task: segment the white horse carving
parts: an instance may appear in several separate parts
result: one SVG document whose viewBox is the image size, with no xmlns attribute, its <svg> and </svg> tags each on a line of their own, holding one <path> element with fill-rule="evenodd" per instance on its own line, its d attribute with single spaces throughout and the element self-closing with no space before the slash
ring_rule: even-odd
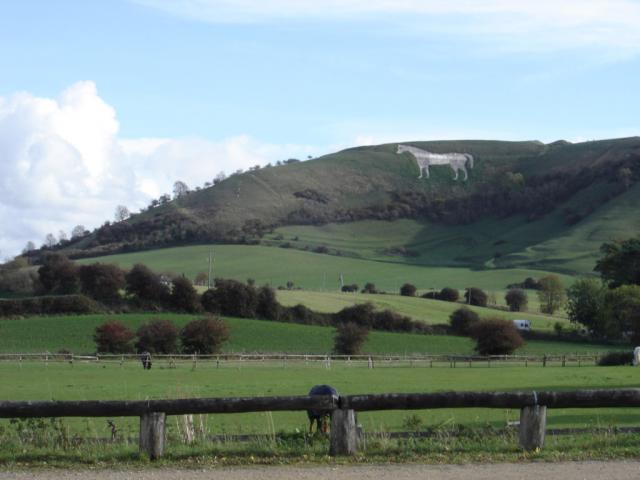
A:
<svg viewBox="0 0 640 480">
<path fill-rule="evenodd" d="M 472 155 L 464 153 L 449 153 L 441 154 L 433 153 L 413 146 L 398 144 L 397 154 L 408 152 L 414 157 L 420 170 L 419 178 L 423 178 L 423 169 L 426 173 L 426 178 L 429 178 L 429 165 L 450 165 L 455 174 L 454 180 L 458 180 L 458 173 L 461 169 L 464 174 L 464 181 L 468 180 L 468 175 L 466 167 L 467 160 L 469 163 L 469 167 L 473 169 L 474 163 L 474 159 Z"/>
</svg>

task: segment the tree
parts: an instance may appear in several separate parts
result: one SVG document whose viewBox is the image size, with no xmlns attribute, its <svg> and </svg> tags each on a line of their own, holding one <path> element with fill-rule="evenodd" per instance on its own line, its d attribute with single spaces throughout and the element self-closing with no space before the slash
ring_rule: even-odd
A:
<svg viewBox="0 0 640 480">
<path fill-rule="evenodd" d="M 543 313 L 552 314 L 562 306 L 566 298 L 564 285 L 557 275 L 549 275 L 538 279 L 539 286 L 538 295 L 540 302 L 540 309 Z"/>
<path fill-rule="evenodd" d="M 60 229 L 58 239 L 59 237 L 59 243 L 63 243 L 68 241 L 68 237 L 65 231 L 61 230 Z"/>
<path fill-rule="evenodd" d="M 461 308 L 456 310 L 450 315 L 449 320 L 452 331 L 457 334 L 466 336 L 470 334 L 471 330 L 480 320 L 479 314 L 465 307 Z"/>
<path fill-rule="evenodd" d="M 516 288 L 508 290 L 505 296 L 505 300 L 511 311 L 517 312 L 525 310 L 528 302 L 527 294 L 523 290 Z"/>
<path fill-rule="evenodd" d="M 512 322 L 496 317 L 480 320 L 471 330 L 471 336 L 476 342 L 475 350 L 481 355 L 507 355 L 511 354 L 518 348 L 524 345 L 524 341 L 516 328 Z"/>
<path fill-rule="evenodd" d="M 65 255 L 58 253 L 50 253 L 43 258 L 42 266 L 38 270 L 39 279 L 44 293 L 61 295 L 68 294 L 74 294 L 80 292 L 80 282 L 77 269 L 73 263 Z"/>
<path fill-rule="evenodd" d="M 118 205 L 115 210 L 115 213 L 114 217 L 116 222 L 121 222 L 129 218 L 130 217 L 130 213 L 127 207 L 123 205 Z"/>
<path fill-rule="evenodd" d="M 400 295 L 403 296 L 415 296 L 417 290 L 415 286 L 411 284 L 407 283 L 406 283 L 401 286 L 400 291 Z"/>
<path fill-rule="evenodd" d="M 108 320 L 95 329 L 94 338 L 98 352 L 103 353 L 113 353 L 118 354 L 125 353 L 129 353 L 133 351 L 133 347 L 131 343 L 135 335 L 135 333 L 118 320 Z"/>
<path fill-rule="evenodd" d="M 213 184 L 216 185 L 225 180 L 227 177 L 223 170 L 222 171 L 218 173 L 213 180 Z"/>
<path fill-rule="evenodd" d="M 170 297 L 170 301 L 172 308 L 178 311 L 190 313 L 201 311 L 201 306 L 199 297 L 197 292 L 193 286 L 190 280 L 185 277 L 175 277 L 172 282 L 172 289 Z"/>
<path fill-rule="evenodd" d="M 173 191 L 174 199 L 180 198 L 189 192 L 189 189 L 186 183 L 182 181 L 179 180 L 174 183 L 173 187 Z"/>
<path fill-rule="evenodd" d="M 258 299 L 257 298 L 256 317 L 272 320 L 279 320 L 281 307 L 276 297 L 275 291 L 270 286 L 266 285 L 259 288 L 257 293 Z"/>
<path fill-rule="evenodd" d="M 482 290 L 478 288 L 472 287 L 465 291 L 465 302 L 468 304 L 477 306 L 486 307 L 488 298 L 486 293 Z"/>
<path fill-rule="evenodd" d="M 125 276 L 125 280 L 126 284 L 125 289 L 128 294 L 133 296 L 139 301 L 145 303 L 151 303 L 155 306 L 162 305 L 168 301 L 169 293 L 169 288 L 161 282 L 160 277 L 151 271 L 149 268 L 142 264 L 136 264 Z"/>
<path fill-rule="evenodd" d="M 376 288 L 375 284 L 368 282 L 368 284 L 367 282 L 362 290 L 362 293 L 376 294 L 378 292 Z"/>
<path fill-rule="evenodd" d="M 368 337 L 369 331 L 368 329 L 351 322 L 348 322 L 337 325 L 336 332 L 334 339 L 334 351 L 336 354 L 349 355 L 354 355 L 358 354 Z"/>
<path fill-rule="evenodd" d="M 567 289 L 567 312 L 571 322 L 582 324 L 587 328 L 595 335 L 600 337 L 606 336 L 609 329 L 606 325 L 606 319 L 603 313 L 605 294 L 607 290 L 606 286 L 600 281 L 594 278 L 582 278 L 577 280 Z"/>
<path fill-rule="evenodd" d="M 57 244 L 57 242 L 56 238 L 52 233 L 48 233 L 45 238 L 45 245 L 50 248 L 51 248 Z"/>
<path fill-rule="evenodd" d="M 150 322 L 142 325 L 136 332 L 138 339 L 135 345 L 138 352 L 142 352 L 147 351 L 151 353 L 168 354 L 177 353 L 177 346 L 178 332 L 176 328 L 170 321 L 161 319 L 155 319 Z"/>
<path fill-rule="evenodd" d="M 114 303 L 121 299 L 120 290 L 125 289 L 125 276 L 123 271 L 118 267 L 114 265 L 96 263 L 91 265 L 81 265 L 78 269 L 78 274 L 80 281 L 82 293 L 102 302 L 109 304 Z"/>
<path fill-rule="evenodd" d="M 34 242 L 32 241 L 28 241 L 22 252 L 24 254 L 28 253 L 35 250 L 36 248 L 36 246 Z"/>
<path fill-rule="evenodd" d="M 640 236 L 624 240 L 619 240 L 602 244 L 600 251 L 604 256 L 597 261 L 594 270 L 599 272 L 603 280 L 608 283 L 612 289 L 621 285 L 632 284 L 640 285 Z"/>
<path fill-rule="evenodd" d="M 204 286 L 202 285 L 207 285 L 208 279 L 208 274 L 205 272 L 198 272 L 196 276 L 195 275 L 194 283 L 197 285 Z"/>
<path fill-rule="evenodd" d="M 606 320 L 607 334 L 613 338 L 629 338 L 635 344 L 640 341 L 640 285 L 624 285 L 612 290 L 609 290 L 605 293 L 603 315 Z"/>
<path fill-rule="evenodd" d="M 247 318 L 255 318 L 258 304 L 258 296 L 255 288 L 235 280 L 221 279 L 215 279 L 214 288 L 209 290 L 203 294 L 202 301 L 203 306 L 208 312 L 231 316 Z"/>
<path fill-rule="evenodd" d="M 71 234 L 71 238 L 74 239 L 80 238 L 84 236 L 85 236 L 86 232 L 85 226 L 81 225 L 77 225 L 72 229 Z"/>
<path fill-rule="evenodd" d="M 211 354 L 219 352 L 223 343 L 228 340 L 230 333 L 229 329 L 225 323 L 217 317 L 210 316 L 199 320 L 195 320 L 188 323 L 184 326 L 180 333 L 180 337 L 184 353 L 188 353 Z"/>
</svg>

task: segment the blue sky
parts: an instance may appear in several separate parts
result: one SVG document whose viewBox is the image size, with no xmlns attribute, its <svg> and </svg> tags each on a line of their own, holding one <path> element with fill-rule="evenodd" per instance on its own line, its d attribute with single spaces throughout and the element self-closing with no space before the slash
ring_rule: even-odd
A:
<svg viewBox="0 0 640 480">
<path fill-rule="evenodd" d="M 562 138 L 574 141 L 639 134 L 640 2 L 625 0 L 567 0 L 563 2 L 506 0 L 366 0 L 121 0 L 99 1 L 67 0 L 22 0 L 0 4 L 0 176 L 0 219 L 22 217 L 22 224 L 0 229 L 0 255 L 15 254 L 28 238 L 40 244 L 46 232 L 71 229 L 77 222 L 91 228 L 112 217 L 115 206 L 122 203 L 134 210 L 169 188 L 179 178 L 194 186 L 210 179 L 217 173 L 293 156 L 303 158 L 358 144 L 448 138 L 537 139 L 551 141 Z M 30 184 L 41 190 L 30 200 L 18 198 Z"/>
</svg>

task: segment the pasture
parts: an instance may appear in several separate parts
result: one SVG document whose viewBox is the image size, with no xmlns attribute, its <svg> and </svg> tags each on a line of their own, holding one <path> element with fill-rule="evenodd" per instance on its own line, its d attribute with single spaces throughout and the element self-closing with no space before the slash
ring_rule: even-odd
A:
<svg viewBox="0 0 640 480">
<path fill-rule="evenodd" d="M 96 352 L 93 336 L 96 327 L 108 319 L 117 319 L 134 330 L 144 323 L 156 318 L 170 319 L 179 328 L 199 316 L 164 313 L 160 314 L 106 314 L 67 316 L 33 317 L 0 321 L 0 353 L 56 352 L 63 349 L 79 354 Z M 327 354 L 332 351 L 334 330 L 330 327 L 311 326 L 251 319 L 225 318 L 231 332 L 230 340 L 224 345 L 224 352 L 265 352 Z M 473 353 L 473 342 L 465 337 L 438 335 L 425 335 L 373 331 L 363 348 L 363 352 L 373 354 L 451 354 L 468 355 Z M 604 345 L 571 343 L 556 341 L 530 341 L 527 345 L 518 350 L 518 354 L 542 355 L 547 354 L 595 353 L 613 350 L 611 346 Z M 447 303 L 433 301 L 439 305 Z"/>
<path fill-rule="evenodd" d="M 306 393 L 313 384 L 332 384 L 342 394 L 398 392 L 407 393 L 476 390 L 481 391 L 560 390 L 635 387 L 637 383 L 636 371 L 631 367 L 564 367 L 530 368 L 507 366 L 492 368 L 364 368 L 333 364 L 329 369 L 319 366 L 269 364 L 259 365 L 223 364 L 217 368 L 215 362 L 202 362 L 194 369 L 190 362 L 179 363 L 173 368 L 162 362 L 157 362 L 151 370 L 143 370 L 137 362 L 113 362 L 96 363 L 36 362 L 0 362 L 0 376 L 3 380 L 3 400 L 22 400 L 157 399 L 163 398 L 300 395 Z M 507 423 L 518 419 L 519 410 L 481 409 L 439 409 L 427 411 L 393 411 L 360 413 L 359 421 L 367 432 L 383 432 L 406 430 L 411 422 L 424 427 L 480 427 L 485 426 L 504 427 Z M 201 419 L 210 434 L 243 434 L 305 431 L 308 427 L 306 415 L 300 411 L 206 416 Z M 627 426 L 640 424 L 640 411 L 632 408 L 604 408 L 600 409 L 562 409 L 549 411 L 548 424 L 550 428 Z M 104 419 L 67 419 L 70 425 L 95 437 L 105 437 L 109 433 Z M 115 419 L 120 427 L 134 436 L 137 429 L 137 419 Z"/>
<path fill-rule="evenodd" d="M 356 283 L 361 287 L 368 282 L 375 283 L 378 288 L 390 292 L 398 292 L 403 283 L 412 283 L 423 291 L 442 288 L 446 286 L 462 289 L 473 286 L 496 292 L 504 290 L 507 284 L 521 282 L 527 277 L 538 278 L 550 272 L 525 269 L 475 269 L 443 266 L 429 267 L 393 261 L 381 261 L 315 253 L 307 251 L 264 246 L 236 245 L 197 245 L 121 254 L 77 260 L 82 264 L 99 262 L 116 264 L 124 268 L 130 268 L 136 263 L 142 263 L 158 272 L 169 272 L 186 276 L 193 279 L 198 272 L 208 272 L 208 253 L 213 250 L 214 258 L 213 277 L 230 278 L 242 281 L 252 278 L 259 285 L 268 284 L 274 287 L 285 286 L 289 280 L 297 287 L 321 291 L 339 291 L 341 274 L 347 284 Z M 560 275 L 565 285 L 570 285 L 573 277 Z"/>
</svg>

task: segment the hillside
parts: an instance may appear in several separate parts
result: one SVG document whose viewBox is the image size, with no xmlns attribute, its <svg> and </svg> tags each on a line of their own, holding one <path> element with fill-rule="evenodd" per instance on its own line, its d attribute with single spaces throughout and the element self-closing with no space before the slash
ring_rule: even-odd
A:
<svg viewBox="0 0 640 480">
<path fill-rule="evenodd" d="M 430 166 L 430 178 L 418 179 L 419 169 L 410 153 L 396 154 L 397 144 L 353 148 L 308 161 L 267 167 L 232 176 L 214 186 L 194 191 L 135 215 L 127 221 L 103 226 L 87 237 L 64 247 L 73 256 L 87 256 L 196 243 L 245 243 L 309 249 L 367 259 L 422 265 L 462 266 L 475 268 L 516 267 L 562 271 L 570 274 L 591 272 L 599 244 L 615 237 L 631 235 L 640 231 L 640 222 L 633 214 L 640 200 L 640 137 L 573 144 L 563 141 L 546 144 L 539 142 L 462 141 L 406 142 L 412 146 L 438 153 L 455 152 L 472 154 L 475 160 L 467 181 L 454 181 L 452 169 L 447 165 Z"/>
</svg>

